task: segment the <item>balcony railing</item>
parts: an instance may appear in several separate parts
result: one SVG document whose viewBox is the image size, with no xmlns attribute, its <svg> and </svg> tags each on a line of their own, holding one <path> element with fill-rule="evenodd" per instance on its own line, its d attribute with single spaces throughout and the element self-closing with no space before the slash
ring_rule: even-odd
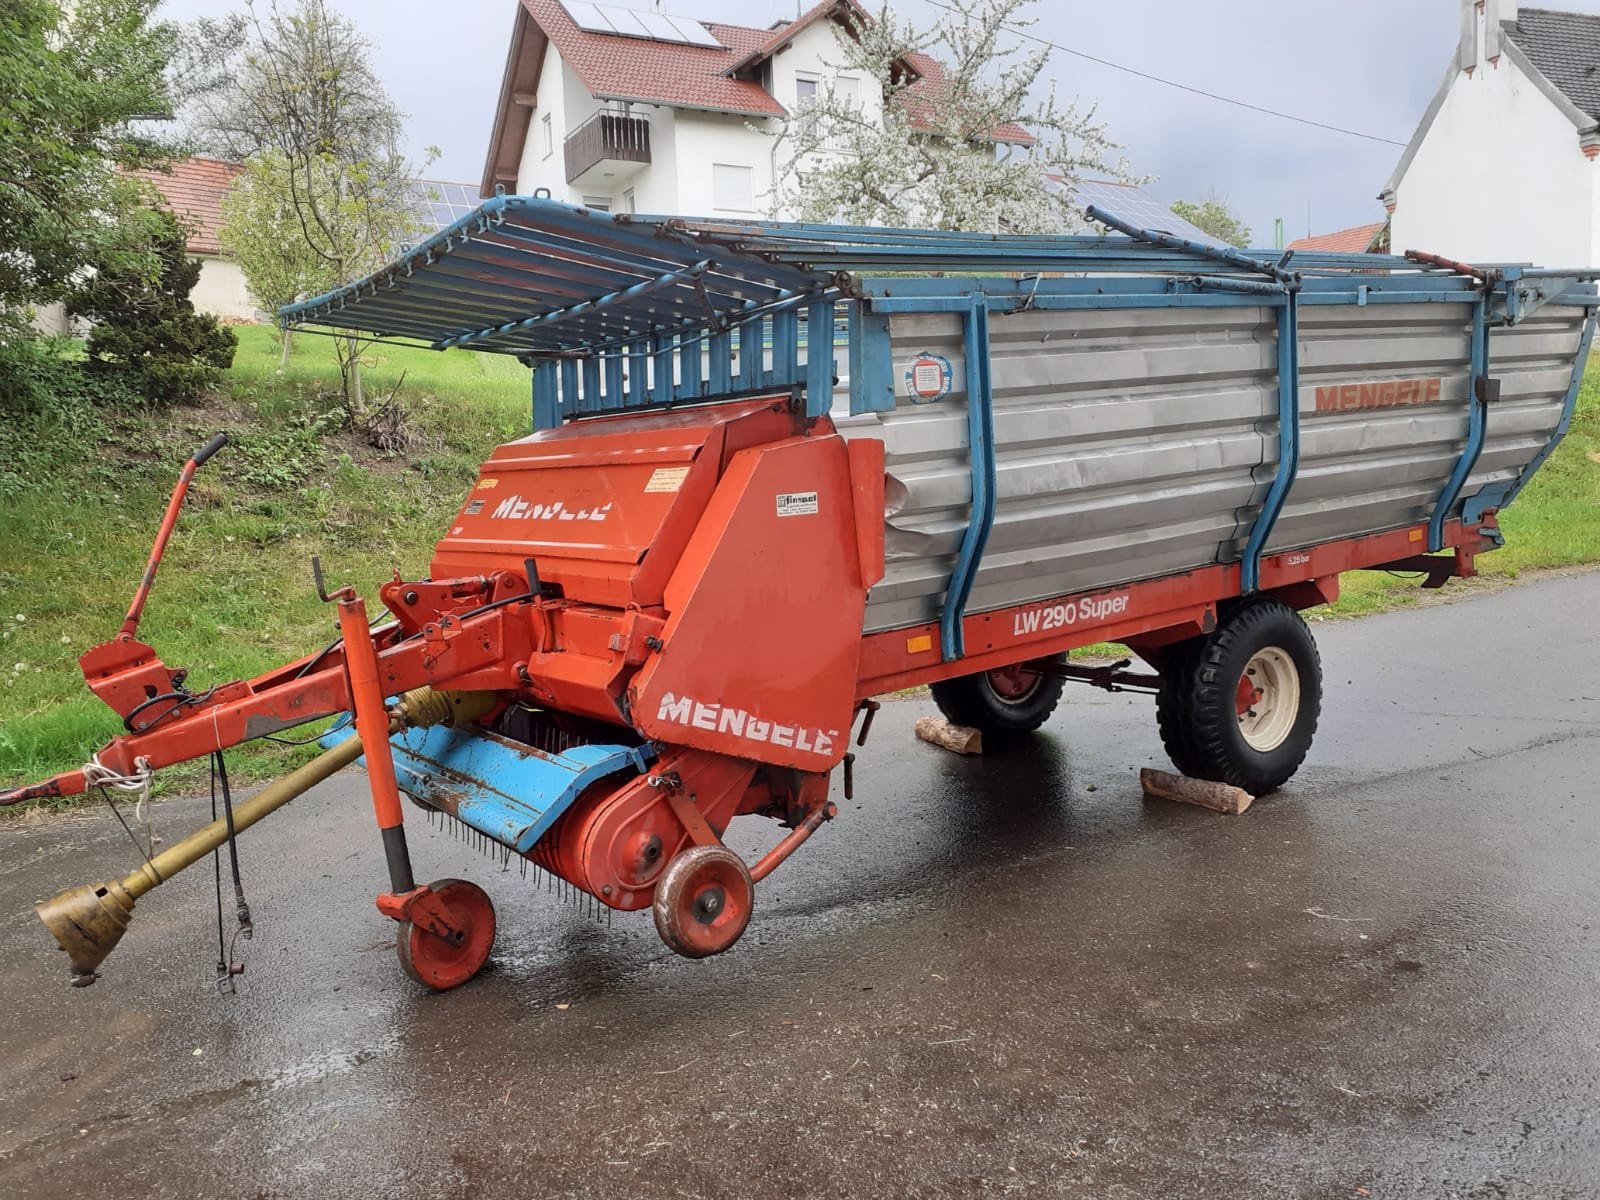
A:
<svg viewBox="0 0 1600 1200">
<path fill-rule="evenodd" d="M 581 124 L 566 137 L 564 145 L 566 179 L 570 184 L 602 161 L 650 163 L 649 119 L 603 109 Z"/>
</svg>

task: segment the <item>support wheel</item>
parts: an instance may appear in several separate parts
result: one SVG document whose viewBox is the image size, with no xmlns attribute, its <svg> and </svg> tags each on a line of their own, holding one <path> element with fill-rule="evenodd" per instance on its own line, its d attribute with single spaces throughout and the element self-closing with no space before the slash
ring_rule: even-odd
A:
<svg viewBox="0 0 1600 1200">
<path fill-rule="evenodd" d="M 656 927 L 664 943 L 679 955 L 699 959 L 725 951 L 739 939 L 749 923 L 753 906 L 753 884 L 749 871 L 740 857 L 723 846 L 698 845 L 681 852 L 668 864 L 654 890 L 653 913 Z"/>
<path fill-rule="evenodd" d="M 488 895 L 478 885 L 459 879 L 443 879 L 429 884 L 430 893 L 448 909 L 451 923 L 463 934 L 459 943 L 443 938 L 410 921 L 398 922 L 397 951 L 402 969 L 414 980 L 436 990 L 446 990 L 459 986 L 474 977 L 487 960 L 496 932 L 495 911 Z"/>
<path fill-rule="evenodd" d="M 1169 756 L 1184 775 L 1234 785 L 1256 795 L 1270 793 L 1294 775 L 1310 749 L 1320 712 L 1321 666 L 1314 640 L 1299 614 L 1278 600 L 1254 600 L 1230 611 L 1210 635 L 1173 648 L 1164 662 L 1157 700 L 1158 725 Z"/>
<path fill-rule="evenodd" d="M 1040 728 L 1057 706 L 1066 682 L 1063 678 L 1041 674 L 1020 663 L 1007 667 L 933 683 L 930 689 L 940 712 L 952 723 L 978 729 L 986 735 L 999 740 L 1032 732 Z M 1063 654 L 1039 661 L 1050 663 L 1064 663 L 1067 655 Z"/>
</svg>

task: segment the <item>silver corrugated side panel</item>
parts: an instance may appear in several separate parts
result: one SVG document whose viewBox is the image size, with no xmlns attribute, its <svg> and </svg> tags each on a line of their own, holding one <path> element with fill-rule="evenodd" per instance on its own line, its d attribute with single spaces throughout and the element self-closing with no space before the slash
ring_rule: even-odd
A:
<svg viewBox="0 0 1600 1200">
<path fill-rule="evenodd" d="M 1277 458 L 1276 313 L 1259 307 L 1032 311 L 990 320 L 998 488 L 995 522 L 967 609 L 974 612 L 1168 574 L 1237 558 L 1273 475 Z M 1278 551 L 1425 521 L 1466 440 L 1468 416 L 1469 305 L 1432 304 L 1301 307 L 1302 464 L 1269 548 Z M 893 316 L 890 332 L 898 406 L 891 412 L 838 420 L 843 433 L 883 439 L 889 476 L 885 578 L 870 595 L 865 627 L 874 631 L 935 619 L 968 518 L 971 495 L 961 317 L 953 313 Z M 1496 330 L 1491 336 L 1491 373 L 1502 381 L 1502 399 L 1490 410 L 1486 448 L 1462 496 L 1518 473 L 1539 452 L 1557 423 L 1584 317 L 1582 309 L 1549 307 L 1517 328 Z M 1318 411 L 1318 388 L 1430 377 L 1440 379 L 1438 401 L 1376 409 Z M 924 353 L 943 356 L 953 368 L 951 394 L 931 403 L 913 403 L 904 379 L 912 361 Z"/>
</svg>

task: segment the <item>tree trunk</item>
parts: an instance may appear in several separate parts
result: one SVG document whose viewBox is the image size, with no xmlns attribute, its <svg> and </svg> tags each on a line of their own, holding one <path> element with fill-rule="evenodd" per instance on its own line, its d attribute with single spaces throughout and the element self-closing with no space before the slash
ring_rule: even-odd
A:
<svg viewBox="0 0 1600 1200">
<path fill-rule="evenodd" d="M 280 373 L 286 370 L 291 353 L 293 333 L 289 330 L 285 329 L 281 331 L 281 350 L 279 368 Z"/>
</svg>

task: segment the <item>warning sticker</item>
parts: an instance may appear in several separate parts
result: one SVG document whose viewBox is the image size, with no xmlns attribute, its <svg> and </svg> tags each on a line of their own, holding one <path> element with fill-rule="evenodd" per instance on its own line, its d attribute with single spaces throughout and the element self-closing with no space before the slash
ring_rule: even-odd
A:
<svg viewBox="0 0 1600 1200">
<path fill-rule="evenodd" d="M 481 512 L 485 505 L 485 500 L 481 499 L 474 499 L 469 502 L 464 511 L 463 515 L 468 516 L 474 516 Z"/>
<path fill-rule="evenodd" d="M 645 493 L 666 493 L 679 491 L 690 469 L 690 466 L 658 467 L 652 473 L 644 489 Z"/>
<path fill-rule="evenodd" d="M 776 513 L 779 518 L 806 515 L 815 515 L 819 512 L 818 492 L 813 491 L 804 493 L 781 493 L 776 495 Z"/>
<path fill-rule="evenodd" d="M 905 374 L 905 384 L 912 402 L 918 404 L 937 401 L 950 393 L 953 381 L 953 372 L 949 360 L 943 356 L 925 352 L 913 359 Z"/>
</svg>

